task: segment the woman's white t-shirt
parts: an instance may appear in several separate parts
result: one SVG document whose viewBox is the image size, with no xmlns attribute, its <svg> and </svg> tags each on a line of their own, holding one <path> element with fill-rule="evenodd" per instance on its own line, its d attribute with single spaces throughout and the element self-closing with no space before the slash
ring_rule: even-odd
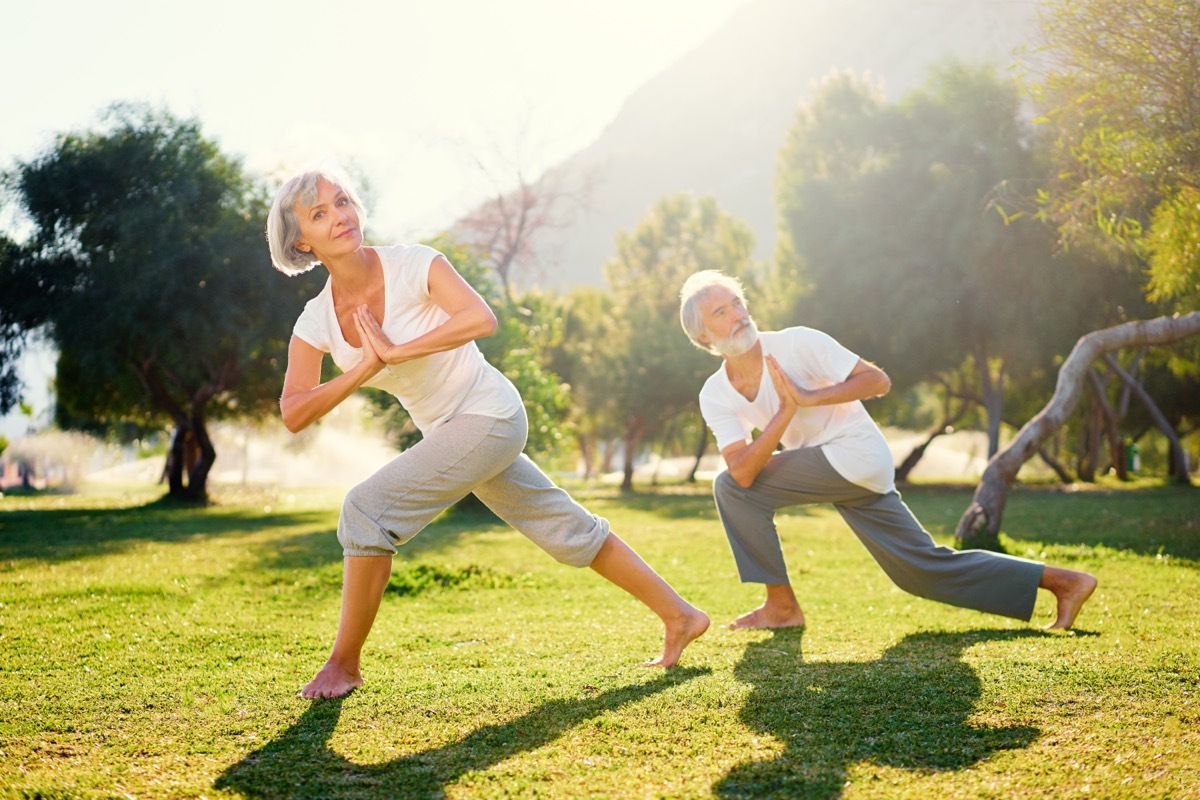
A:
<svg viewBox="0 0 1200 800">
<path fill-rule="evenodd" d="M 882 494 L 894 489 L 894 469 L 891 452 L 882 434 L 860 401 L 812 407 L 799 409 L 780 440 L 784 448 L 820 447 L 836 471 L 852 483 Z M 818 389 L 844 381 L 858 363 L 859 357 L 825 333 L 807 327 L 794 327 L 779 331 L 759 333 L 763 356 L 773 355 L 784 372 L 801 388 Z M 730 383 L 724 364 L 707 380 L 700 394 L 701 412 L 722 451 L 731 444 L 750 441 L 754 430 L 764 430 L 779 408 L 779 399 L 765 364 L 757 395 L 753 401 L 748 400 Z"/>
<path fill-rule="evenodd" d="M 475 414 L 506 419 L 519 412 L 522 400 L 511 382 L 485 360 L 474 341 L 451 350 L 435 353 L 397 365 L 388 365 L 365 384 L 392 393 L 408 412 L 417 428 L 425 434 L 459 414 Z M 374 248 L 382 263 L 385 293 L 383 331 L 393 343 L 406 343 L 441 325 L 449 315 L 431 300 L 427 279 L 432 262 L 441 253 L 426 245 L 398 245 Z M 331 281 L 327 282 L 321 293 L 309 301 L 295 324 L 293 334 L 320 350 L 330 353 L 337 367 L 344 372 L 362 360 L 362 350 L 345 342 L 334 306 Z"/>
</svg>

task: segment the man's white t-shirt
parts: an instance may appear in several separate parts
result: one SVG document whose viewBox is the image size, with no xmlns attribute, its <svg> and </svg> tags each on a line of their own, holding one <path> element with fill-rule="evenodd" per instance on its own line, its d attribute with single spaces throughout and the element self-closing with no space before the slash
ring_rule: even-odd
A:
<svg viewBox="0 0 1200 800">
<path fill-rule="evenodd" d="M 425 434 L 459 414 L 475 414 L 506 419 L 519 412 L 522 400 L 511 382 L 485 360 L 474 341 L 451 350 L 435 353 L 397 365 L 388 365 L 365 384 L 392 393 L 408 412 L 417 428 Z M 385 309 L 381 327 L 392 343 L 406 343 L 441 325 L 449 315 L 431 300 L 427 279 L 432 262 L 441 253 L 426 245 L 400 245 L 374 248 L 382 263 L 385 292 Z M 331 284 L 328 280 L 322 292 L 309 301 L 295 324 L 293 334 L 320 350 L 330 353 L 337 367 L 344 372 L 362 360 L 362 350 L 345 342 L 334 306 Z"/>
<path fill-rule="evenodd" d="M 820 447 L 836 471 L 850 482 L 881 494 L 894 490 L 894 469 L 891 452 L 882 434 L 860 401 L 812 407 L 799 409 L 780 440 L 783 448 Z M 804 327 L 794 327 L 779 331 L 759 333 L 763 356 L 773 355 L 785 373 L 801 388 L 817 389 L 845 381 L 860 358 L 824 332 Z M 753 401 L 748 400 L 730 383 L 724 364 L 705 382 L 699 398 L 702 415 L 722 451 L 731 444 L 751 441 L 753 430 L 764 430 L 779 408 L 779 399 L 765 363 L 757 395 Z"/>
</svg>

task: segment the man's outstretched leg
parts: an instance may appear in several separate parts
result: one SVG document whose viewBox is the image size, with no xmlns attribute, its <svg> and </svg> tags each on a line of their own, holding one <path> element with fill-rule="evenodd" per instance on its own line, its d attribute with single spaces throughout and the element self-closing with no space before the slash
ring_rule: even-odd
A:
<svg viewBox="0 0 1200 800">
<path fill-rule="evenodd" d="M 1086 573 L 1049 566 L 1045 566 L 1039 587 L 1048 590 L 1054 594 L 1057 605 L 1055 622 L 1043 627 L 1048 630 L 1067 630 L 1072 626 L 1080 610 L 1093 593 L 1098 583 L 1096 578 Z"/>
<path fill-rule="evenodd" d="M 343 696 L 364 683 L 360 669 L 361 650 L 373 624 L 391 573 L 392 556 L 347 556 L 344 560 L 344 579 L 341 618 L 333 650 L 326 663 L 310 683 L 298 693 L 301 698 L 330 698 Z"/>
</svg>

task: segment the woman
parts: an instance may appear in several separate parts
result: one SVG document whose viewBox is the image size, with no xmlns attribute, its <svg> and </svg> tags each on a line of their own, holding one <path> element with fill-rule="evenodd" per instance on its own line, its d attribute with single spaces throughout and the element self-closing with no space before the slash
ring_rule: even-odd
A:
<svg viewBox="0 0 1200 800">
<path fill-rule="evenodd" d="M 280 407 L 285 426 L 294 433 L 315 422 L 365 384 L 395 394 L 423 434 L 424 439 L 347 493 L 337 533 L 344 550 L 344 581 L 341 621 L 329 660 L 299 695 L 307 698 L 338 697 L 363 684 L 359 657 L 388 583 L 395 548 L 415 535 L 445 508 L 472 492 L 498 515 L 561 562 L 591 568 L 647 605 L 665 624 L 663 655 L 647 665 L 668 667 L 676 664 L 684 647 L 708 628 L 709 617 L 688 603 L 611 531 L 606 521 L 584 510 L 522 454 L 527 434 L 526 415 L 517 389 L 483 358 L 473 340 L 493 334 L 497 320 L 487 304 L 440 253 L 424 245 L 371 247 L 363 245 L 364 208 L 348 181 L 332 172 L 317 169 L 296 175 L 280 188 L 269 215 L 267 235 L 274 265 L 291 276 L 321 264 L 330 274 L 324 290 L 307 304 L 294 327 Z M 328 351 L 342 374 L 322 384 L 321 365 Z"/>
</svg>

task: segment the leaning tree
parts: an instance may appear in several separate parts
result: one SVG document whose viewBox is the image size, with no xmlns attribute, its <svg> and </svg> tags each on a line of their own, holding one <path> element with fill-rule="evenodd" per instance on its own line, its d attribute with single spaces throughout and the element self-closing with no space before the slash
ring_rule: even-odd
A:
<svg viewBox="0 0 1200 800">
<path fill-rule="evenodd" d="M 991 460 L 969 506 L 956 527 L 956 540 L 967 547 L 995 547 L 1008 490 L 1021 464 L 1065 421 L 1089 378 L 1091 363 L 1102 357 L 1125 380 L 1112 354 L 1124 347 L 1164 345 L 1200 334 L 1200 219 L 1200 59 L 1200 4 L 1171 0 L 1061 0 L 1043 16 L 1046 45 L 1038 54 L 1048 60 L 1035 94 L 1055 135 L 1056 166 L 1039 197 L 1042 217 L 1053 223 L 1064 246 L 1103 248 L 1146 269 L 1146 297 L 1176 313 L 1122 324 L 1083 336 L 1060 370 L 1057 389 L 1050 403 L 1023 428 L 1013 442 Z M 1181 451 L 1175 454 L 1177 481 L 1189 482 L 1186 462 Z M 1155 404 L 1144 392 L 1138 395 L 1155 418 Z"/>
<path fill-rule="evenodd" d="M 140 106 L 118 105 L 107 110 L 96 130 L 61 135 L 43 154 L 17 165 L 7 177 L 12 197 L 28 221 L 28 239 L 4 250 L 0 268 L 0 291 L 6 307 L 0 330 L 10 348 L 34 329 L 43 330 L 57 350 L 56 415 L 59 425 L 102 432 L 174 429 L 166 466 L 170 497 L 195 501 L 207 499 L 207 478 L 217 455 L 209 432 L 210 419 L 256 417 L 273 409 L 279 395 L 288 334 L 305 296 L 314 292 L 311 279 L 288 279 L 271 269 L 264 240 L 265 192 L 201 133 L 198 123 Z"/>
</svg>

